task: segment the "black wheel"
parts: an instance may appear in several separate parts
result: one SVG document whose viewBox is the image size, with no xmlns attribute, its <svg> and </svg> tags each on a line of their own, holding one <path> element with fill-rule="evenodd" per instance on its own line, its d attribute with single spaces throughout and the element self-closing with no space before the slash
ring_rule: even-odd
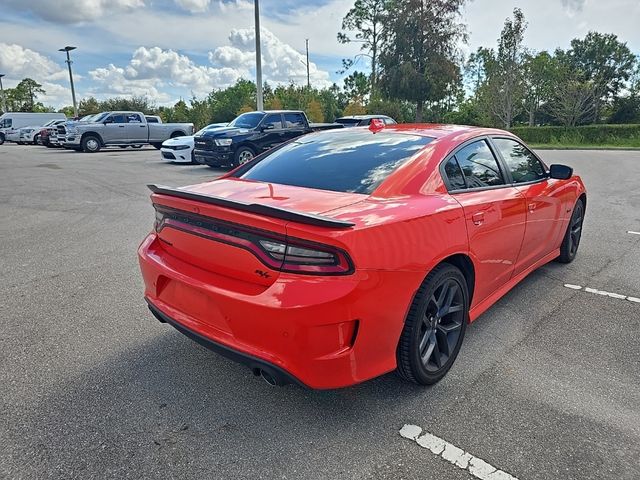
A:
<svg viewBox="0 0 640 480">
<path fill-rule="evenodd" d="M 120 147 L 118 148 L 125 149 L 129 146 L 124 145 L 120 145 L 122 146 L 118 146 Z"/>
<path fill-rule="evenodd" d="M 18 141 L 17 144 L 20 145 L 24 145 L 25 143 L 21 141 Z"/>
<path fill-rule="evenodd" d="M 100 151 L 101 147 L 100 139 L 92 135 L 88 135 L 82 139 L 81 146 L 83 152 L 90 153 L 95 153 Z"/>
<path fill-rule="evenodd" d="M 578 249 L 580 243 L 585 210 L 583 200 L 579 199 L 576 203 L 560 249 L 560 254 L 557 260 L 561 263 L 570 263 L 575 259 Z"/>
<path fill-rule="evenodd" d="M 443 263 L 430 272 L 421 285 L 411 306 L 401 335 L 397 351 L 397 371 L 405 380 L 423 385 L 430 385 L 439 381 L 447 372 L 455 361 L 463 340 L 468 320 L 469 298 L 466 281 L 460 270 L 451 264 Z"/>
<path fill-rule="evenodd" d="M 0 145 L 2 145 L 5 141 L 5 135 L 1 133 L 0 134 Z"/>
<path fill-rule="evenodd" d="M 33 141 L 33 145 L 38 145 L 40 140 L 40 135 L 38 134 L 37 133 L 34 137 Z"/>
<path fill-rule="evenodd" d="M 250 147 L 244 146 L 237 149 L 234 156 L 234 166 L 237 166 L 245 164 L 251 161 L 255 157 L 255 153 Z"/>
<path fill-rule="evenodd" d="M 159 150 L 160 148 L 161 150 L 162 144 L 163 143 L 152 143 L 151 145 L 155 148 Z"/>
<path fill-rule="evenodd" d="M 184 133 L 176 131 L 177 132 L 172 132 L 170 138 L 174 138 L 178 137 L 185 136 Z"/>
<path fill-rule="evenodd" d="M 144 145 L 132 145 L 132 148 L 137 149 L 143 148 L 141 147 Z"/>
</svg>

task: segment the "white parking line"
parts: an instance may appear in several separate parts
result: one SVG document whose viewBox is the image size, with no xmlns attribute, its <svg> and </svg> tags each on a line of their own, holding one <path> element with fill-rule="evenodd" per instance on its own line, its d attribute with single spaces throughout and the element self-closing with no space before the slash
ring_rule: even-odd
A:
<svg viewBox="0 0 640 480">
<path fill-rule="evenodd" d="M 517 478 L 495 467 L 481 459 L 453 445 L 442 439 L 427 432 L 422 433 L 422 428 L 418 426 L 405 424 L 399 431 L 400 435 L 404 438 L 415 441 L 420 446 L 430 451 L 435 455 L 439 456 L 453 465 L 467 471 L 472 475 L 481 480 L 518 480 Z"/>
<path fill-rule="evenodd" d="M 627 231 L 628 234 L 639 235 L 640 235 L 640 232 L 632 231 Z"/>
<path fill-rule="evenodd" d="M 622 300 L 626 300 L 635 303 L 640 303 L 640 298 L 631 296 L 628 296 L 616 293 L 609 292 L 588 287 L 583 287 L 578 285 L 568 284 L 564 284 L 564 287 L 575 290 L 583 290 L 588 293 L 591 293 L 599 295 Z"/>
</svg>

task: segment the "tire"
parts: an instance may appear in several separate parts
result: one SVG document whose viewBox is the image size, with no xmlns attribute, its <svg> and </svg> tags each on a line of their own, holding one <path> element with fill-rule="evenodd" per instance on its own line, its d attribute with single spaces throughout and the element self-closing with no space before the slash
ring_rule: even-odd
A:
<svg viewBox="0 0 640 480">
<path fill-rule="evenodd" d="M 40 136 L 41 135 L 37 134 L 34 136 L 33 143 L 32 141 L 33 145 L 37 145 L 39 144 Z"/>
<path fill-rule="evenodd" d="M 571 263 L 576 257 L 581 238 L 582 228 L 584 219 L 585 209 L 584 201 L 580 198 L 575 205 L 560 248 L 560 254 L 556 261 L 563 263 Z"/>
<path fill-rule="evenodd" d="M 132 145 L 132 148 L 135 149 L 139 149 L 143 147 L 143 145 Z"/>
<path fill-rule="evenodd" d="M 176 131 L 171 134 L 170 138 L 174 138 L 182 136 L 185 136 L 185 134 L 181 132 Z"/>
<path fill-rule="evenodd" d="M 5 135 L 1 133 L 0 134 L 0 145 L 4 144 L 5 140 Z"/>
<path fill-rule="evenodd" d="M 125 149 L 129 146 L 124 145 L 122 146 L 118 146 L 120 147 L 118 148 Z"/>
<path fill-rule="evenodd" d="M 88 135 L 82 139 L 81 146 L 82 151 L 86 153 L 96 153 L 100 151 L 101 147 L 101 143 L 99 138 L 93 135 Z"/>
<path fill-rule="evenodd" d="M 236 167 L 242 165 L 251 161 L 255 157 L 255 153 L 252 148 L 246 146 L 242 146 L 235 151 L 234 158 L 234 162 L 233 166 Z"/>
<path fill-rule="evenodd" d="M 155 148 L 159 150 L 161 149 L 162 145 L 162 143 L 152 143 L 151 145 Z"/>
<path fill-rule="evenodd" d="M 23 145 L 26 143 L 19 141 L 16 143 L 19 145 Z"/>
<path fill-rule="evenodd" d="M 429 273 L 418 290 L 409 310 L 397 349 L 397 370 L 400 376 L 407 381 L 422 385 L 432 385 L 439 381 L 448 371 L 455 361 L 464 338 L 468 321 L 469 299 L 468 288 L 465 278 L 459 269 L 449 263 L 442 263 Z"/>
</svg>

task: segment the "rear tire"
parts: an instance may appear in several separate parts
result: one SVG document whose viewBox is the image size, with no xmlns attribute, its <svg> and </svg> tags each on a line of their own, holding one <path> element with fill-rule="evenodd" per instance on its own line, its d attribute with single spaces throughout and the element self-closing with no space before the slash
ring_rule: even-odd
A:
<svg viewBox="0 0 640 480">
<path fill-rule="evenodd" d="M 442 263 L 429 273 L 418 290 L 409 310 L 397 349 L 397 370 L 400 376 L 407 381 L 423 385 L 432 385 L 439 381 L 448 371 L 454 363 L 463 341 L 468 321 L 469 299 L 467 284 L 465 278 L 459 269 L 447 263 Z"/>
<path fill-rule="evenodd" d="M 578 249 L 580 243 L 585 210 L 583 199 L 578 199 L 575 205 L 560 248 L 560 254 L 556 261 L 563 263 L 570 263 L 575 259 Z"/>
<path fill-rule="evenodd" d="M 86 153 L 96 153 L 100 151 L 101 147 L 101 143 L 99 138 L 93 135 L 88 135 L 82 139 L 81 146 L 82 151 Z"/>
<path fill-rule="evenodd" d="M 152 143 L 151 145 L 155 148 L 159 150 L 161 149 L 162 145 L 162 143 Z"/>
</svg>

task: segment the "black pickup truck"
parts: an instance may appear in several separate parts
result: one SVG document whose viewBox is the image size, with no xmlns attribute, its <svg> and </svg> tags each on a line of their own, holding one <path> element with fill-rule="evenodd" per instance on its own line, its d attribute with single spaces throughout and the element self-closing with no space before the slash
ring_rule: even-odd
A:
<svg viewBox="0 0 640 480">
<path fill-rule="evenodd" d="M 194 155 L 196 162 L 214 167 L 227 166 L 237 166 L 248 162 L 255 156 L 280 144 L 313 131 L 344 127 L 340 124 L 310 124 L 304 112 L 300 111 L 271 110 L 242 113 L 225 127 L 205 131 L 194 138 Z"/>
</svg>

